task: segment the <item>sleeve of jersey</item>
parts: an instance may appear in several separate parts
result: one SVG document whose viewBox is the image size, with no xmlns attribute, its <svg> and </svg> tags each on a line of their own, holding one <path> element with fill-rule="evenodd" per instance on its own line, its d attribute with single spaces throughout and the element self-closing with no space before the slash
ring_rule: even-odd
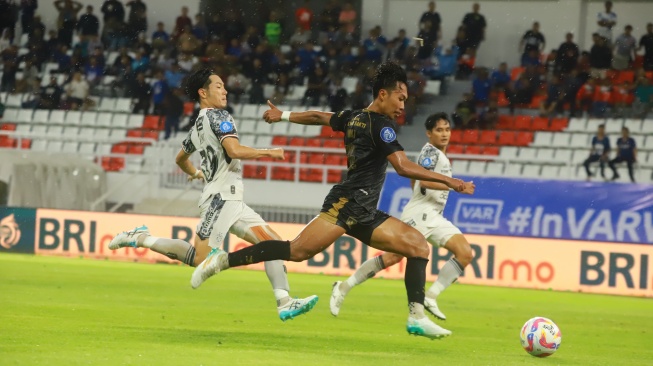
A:
<svg viewBox="0 0 653 366">
<path fill-rule="evenodd" d="M 390 155 L 398 151 L 403 151 L 404 149 L 401 145 L 397 140 L 396 126 L 389 120 L 385 120 L 383 123 L 373 124 L 373 135 L 372 137 L 376 146 L 382 151 L 385 156 Z"/>
<path fill-rule="evenodd" d="M 233 118 L 227 111 L 218 109 L 213 109 L 207 112 L 207 117 L 208 117 L 210 126 L 212 131 L 221 143 L 225 138 L 230 137 L 234 137 L 238 138 L 238 134 L 236 128 Z"/>
<path fill-rule="evenodd" d="M 421 166 L 428 170 L 433 171 L 435 168 L 439 158 L 438 150 L 434 146 L 430 145 L 426 145 L 422 150 L 418 158 L 417 163 Z"/>
<path fill-rule="evenodd" d="M 194 129 L 191 129 L 186 137 L 182 142 L 182 150 L 187 154 L 191 154 L 195 152 L 196 148 L 193 143 L 191 139 L 191 134 L 193 130 Z"/>
<path fill-rule="evenodd" d="M 354 111 L 348 110 L 345 110 L 334 113 L 331 117 L 329 123 L 331 127 L 334 131 L 339 131 L 344 132 L 347 121 L 349 120 L 353 112 Z"/>
</svg>

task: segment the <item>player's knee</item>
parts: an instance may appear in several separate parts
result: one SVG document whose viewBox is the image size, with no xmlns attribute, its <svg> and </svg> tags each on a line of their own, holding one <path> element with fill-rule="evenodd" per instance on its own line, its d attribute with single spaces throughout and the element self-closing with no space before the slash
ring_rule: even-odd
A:
<svg viewBox="0 0 653 366">
<path fill-rule="evenodd" d="M 382 255 L 383 263 L 386 268 L 394 265 L 400 262 L 404 257 L 401 255 L 393 253 L 387 252 Z"/>
<path fill-rule="evenodd" d="M 290 252 L 290 256 L 289 260 L 292 261 L 297 262 L 301 262 L 307 260 L 311 258 L 316 254 L 309 250 L 304 246 L 294 245 L 294 243 L 291 243 Z"/>
<path fill-rule="evenodd" d="M 430 253 L 427 241 L 425 239 L 418 231 L 414 229 L 410 231 L 405 233 L 401 237 L 402 243 L 402 247 L 406 248 L 405 253 L 403 253 L 407 258 L 416 257 L 428 258 Z"/>
<path fill-rule="evenodd" d="M 474 254 L 472 249 L 468 242 L 463 238 L 460 243 L 456 246 L 456 250 L 454 254 L 459 263 L 463 266 L 463 268 L 470 264 L 473 259 Z"/>
</svg>

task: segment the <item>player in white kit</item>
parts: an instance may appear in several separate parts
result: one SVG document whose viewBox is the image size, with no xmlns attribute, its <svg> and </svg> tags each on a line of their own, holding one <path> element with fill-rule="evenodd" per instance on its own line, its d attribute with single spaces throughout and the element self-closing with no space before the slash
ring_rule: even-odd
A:
<svg viewBox="0 0 653 366">
<path fill-rule="evenodd" d="M 230 114 L 224 109 L 227 103 L 225 86 L 221 78 L 208 69 L 202 69 L 190 76 L 187 82 L 187 91 L 190 97 L 200 103 L 201 109 L 176 158 L 177 165 L 192 179 L 203 179 L 206 183 L 199 201 L 200 221 L 197 226 L 194 246 L 182 240 L 153 237 L 145 226 L 119 234 L 109 244 L 110 250 L 125 247 L 145 247 L 192 266 L 197 266 L 209 255 L 211 250 L 217 250 L 229 232 L 253 244 L 266 240 L 280 240 L 279 235 L 271 229 L 259 215 L 243 202 L 243 188 L 241 159 L 254 159 L 266 156 L 278 159 L 284 159 L 283 149 L 255 149 L 240 144 L 235 122 Z M 289 286 L 283 260 L 265 262 L 265 269 L 276 297 L 279 316 L 283 321 L 310 311 L 317 302 L 317 295 L 302 299 L 292 299 L 289 295 Z M 195 151 L 201 155 L 201 168 L 196 170 L 189 158 Z"/>
<path fill-rule="evenodd" d="M 445 315 L 438 309 L 436 297 L 460 276 L 473 257 L 471 247 L 459 229 L 443 216 L 444 210 L 450 190 L 446 185 L 432 182 L 412 181 L 413 194 L 403 211 L 400 219 L 418 230 L 433 246 L 445 248 L 455 254 L 441 269 L 437 280 L 426 293 L 424 307 L 435 316 L 440 319 L 445 320 Z M 451 134 L 450 122 L 446 113 L 437 113 L 428 117 L 425 123 L 426 132 L 429 142 L 424 145 L 418 158 L 417 163 L 426 169 L 451 177 L 452 173 L 451 164 L 445 153 Z M 330 303 L 330 310 L 333 315 L 337 316 L 343 301 L 348 292 L 355 286 L 360 284 L 380 271 L 401 261 L 402 256 L 386 252 L 380 256 L 370 259 L 363 263 L 357 271 L 345 281 L 338 281 L 334 283 Z M 466 194 L 473 194 L 475 187 L 472 183 L 468 188 L 460 192 Z"/>
</svg>

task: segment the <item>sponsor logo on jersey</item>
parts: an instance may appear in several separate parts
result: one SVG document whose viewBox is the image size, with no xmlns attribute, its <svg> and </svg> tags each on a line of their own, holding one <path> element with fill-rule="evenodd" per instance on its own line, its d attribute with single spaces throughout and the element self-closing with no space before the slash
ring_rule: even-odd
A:
<svg viewBox="0 0 653 366">
<path fill-rule="evenodd" d="M 231 122 L 227 121 L 224 121 L 220 123 L 220 131 L 223 132 L 229 132 L 233 130 L 233 125 Z"/>
<path fill-rule="evenodd" d="M 384 142 L 389 143 L 395 141 L 396 138 L 396 134 L 394 130 L 390 127 L 385 127 L 381 130 L 380 134 L 381 138 Z"/>
<path fill-rule="evenodd" d="M 16 222 L 13 214 L 12 214 L 0 220 L 0 246 L 9 249 L 16 245 L 19 241 L 21 236 L 21 232 L 19 226 Z"/>
<path fill-rule="evenodd" d="M 432 160 L 428 157 L 427 157 L 422 160 L 422 164 L 421 165 L 425 168 L 429 168 L 431 166 L 432 162 Z"/>
</svg>

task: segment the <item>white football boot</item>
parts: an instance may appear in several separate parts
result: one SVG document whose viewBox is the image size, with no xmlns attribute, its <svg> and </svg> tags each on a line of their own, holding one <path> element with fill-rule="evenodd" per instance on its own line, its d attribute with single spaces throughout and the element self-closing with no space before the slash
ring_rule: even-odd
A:
<svg viewBox="0 0 653 366">
<path fill-rule="evenodd" d="M 222 263 L 227 262 L 227 252 L 224 251 L 218 248 L 213 248 L 205 260 L 196 267 L 191 278 L 191 285 L 193 289 L 196 289 L 209 278 L 224 269 Z"/>
<path fill-rule="evenodd" d="M 423 336 L 432 339 L 440 339 L 444 337 L 450 336 L 452 332 L 439 326 L 425 316 L 419 320 L 409 316 L 407 324 L 407 333 L 418 336 Z"/>
<path fill-rule="evenodd" d="M 435 298 L 425 297 L 424 304 L 424 308 L 429 312 L 435 316 L 437 318 L 441 320 L 446 320 L 446 317 L 439 309 L 436 301 Z"/>
<path fill-rule="evenodd" d="M 308 312 L 313 308 L 318 301 L 318 297 L 315 295 L 313 295 L 303 299 L 292 299 L 282 306 L 278 307 L 278 313 L 281 320 L 284 321 L 291 319 Z"/>
<path fill-rule="evenodd" d="M 342 281 L 336 281 L 333 285 L 332 291 L 332 295 L 330 299 L 330 311 L 333 316 L 338 316 L 340 309 L 345 298 L 345 295 L 338 289 Z"/>
<path fill-rule="evenodd" d="M 150 235 L 147 226 L 143 225 L 144 226 L 137 227 L 131 231 L 126 231 L 118 234 L 113 238 L 109 244 L 109 249 L 114 250 L 125 247 L 138 247 L 137 238 L 142 234 Z"/>
</svg>

